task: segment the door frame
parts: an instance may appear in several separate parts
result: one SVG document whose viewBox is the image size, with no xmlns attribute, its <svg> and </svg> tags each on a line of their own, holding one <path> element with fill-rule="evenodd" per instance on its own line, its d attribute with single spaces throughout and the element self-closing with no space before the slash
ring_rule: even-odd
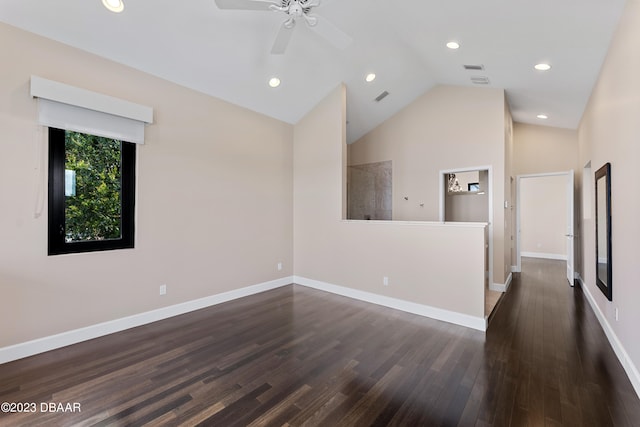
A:
<svg viewBox="0 0 640 427">
<path fill-rule="evenodd" d="M 566 248 L 567 262 L 571 264 L 573 269 L 573 276 L 575 277 L 575 196 L 574 182 L 575 178 L 573 169 L 567 171 L 532 174 L 517 175 L 516 180 L 516 261 L 515 272 L 521 272 L 521 183 L 521 179 L 557 176 L 566 176 L 567 196 L 565 210 L 567 217 L 567 233 L 565 237 L 574 239 L 571 248 L 573 253 L 571 255 Z M 569 280 L 567 276 L 571 286 L 574 285 L 573 280 Z"/>
<path fill-rule="evenodd" d="M 490 165 L 478 166 L 440 170 L 439 173 L 439 221 L 445 224 L 445 176 L 451 173 L 479 171 L 487 171 L 488 175 L 488 182 L 487 186 L 488 196 L 488 230 L 487 241 L 488 263 L 488 282 L 490 289 L 493 285 L 494 270 L 493 263 L 494 258 L 493 249 L 493 224 L 494 218 L 493 195 L 493 173 L 491 164 Z"/>
</svg>

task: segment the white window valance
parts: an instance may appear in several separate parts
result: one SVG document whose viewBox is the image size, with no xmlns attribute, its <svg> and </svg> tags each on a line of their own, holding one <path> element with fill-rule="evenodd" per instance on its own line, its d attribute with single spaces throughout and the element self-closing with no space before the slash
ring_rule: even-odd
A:
<svg viewBox="0 0 640 427">
<path fill-rule="evenodd" d="M 38 77 L 31 76 L 31 96 L 38 98 L 38 120 L 41 125 L 79 132 L 142 144 L 144 143 L 144 126 L 153 122 L 153 108 L 137 104 L 124 100 Z"/>
</svg>

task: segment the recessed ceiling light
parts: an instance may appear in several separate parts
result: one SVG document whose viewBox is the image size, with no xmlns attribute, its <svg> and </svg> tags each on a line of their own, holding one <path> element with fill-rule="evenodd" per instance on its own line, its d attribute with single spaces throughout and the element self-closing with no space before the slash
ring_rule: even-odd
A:
<svg viewBox="0 0 640 427">
<path fill-rule="evenodd" d="M 539 63 L 534 66 L 535 69 L 539 71 L 547 71 L 551 69 L 552 68 L 551 65 L 550 65 L 546 63 Z"/>
<path fill-rule="evenodd" d="M 544 120 L 548 119 L 548 116 L 545 114 L 538 114 L 536 117 L 539 119 Z"/>
<path fill-rule="evenodd" d="M 376 74 L 374 73 L 370 73 L 366 75 L 365 80 L 367 82 L 373 82 L 376 78 Z"/>
<path fill-rule="evenodd" d="M 272 77 L 269 81 L 268 83 L 270 87 L 274 88 L 278 87 L 281 83 L 281 81 L 280 79 L 276 77 Z"/>
<path fill-rule="evenodd" d="M 122 12 L 124 8 L 124 4 L 122 0 L 102 0 L 103 5 L 109 10 L 113 12 L 118 13 Z"/>
<path fill-rule="evenodd" d="M 458 43 L 454 41 L 451 41 L 446 44 L 447 49 L 448 48 L 454 50 L 459 48 L 460 47 L 459 43 Z"/>
</svg>

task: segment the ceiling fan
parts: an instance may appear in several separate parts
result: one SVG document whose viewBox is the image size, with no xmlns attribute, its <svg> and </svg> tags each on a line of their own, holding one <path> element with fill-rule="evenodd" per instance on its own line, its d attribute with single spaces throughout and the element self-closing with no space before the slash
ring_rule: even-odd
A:
<svg viewBox="0 0 640 427">
<path fill-rule="evenodd" d="M 351 43 L 352 39 L 346 34 L 326 20 L 310 12 L 321 4 L 321 0 L 214 0 L 219 9 L 272 11 L 286 14 L 286 20 L 282 23 L 273 45 L 271 52 L 273 54 L 283 54 L 287 48 L 297 21 L 303 20 L 307 26 L 338 48 L 344 49 Z"/>
</svg>

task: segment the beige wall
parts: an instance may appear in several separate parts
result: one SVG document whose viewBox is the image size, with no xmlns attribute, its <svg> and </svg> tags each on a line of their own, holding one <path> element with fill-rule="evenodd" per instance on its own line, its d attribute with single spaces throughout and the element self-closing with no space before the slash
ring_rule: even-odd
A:
<svg viewBox="0 0 640 427">
<path fill-rule="evenodd" d="M 493 186 L 494 236 L 493 240 L 494 262 L 494 282 L 504 283 L 510 270 L 510 265 L 504 262 L 511 256 L 504 253 L 505 242 L 511 239 L 505 233 L 510 228 L 510 221 L 505 220 L 505 163 L 508 157 L 505 139 L 508 112 L 503 91 L 498 89 L 444 86 L 437 86 L 420 97 L 415 101 L 359 140 L 348 146 L 348 164 L 352 165 L 389 160 L 393 160 L 393 220 L 437 221 L 439 217 L 439 171 L 484 166 L 491 166 L 493 173 Z"/>
<path fill-rule="evenodd" d="M 484 318 L 484 227 L 476 225 L 446 225 L 423 222 L 418 223 L 379 221 L 345 221 L 341 219 L 342 194 L 344 189 L 345 111 L 345 88 L 340 86 L 294 127 L 294 233 L 295 275 L 332 284 L 461 313 L 479 319 Z M 389 286 L 383 286 L 383 276 L 389 277 Z"/>
<path fill-rule="evenodd" d="M 526 124 L 514 123 L 514 132 L 513 175 L 519 175 L 549 173 L 573 170 L 578 170 L 578 134 L 576 130 L 558 128 Z"/>
<path fill-rule="evenodd" d="M 0 217 L 0 347 L 6 346 L 290 275 L 293 271 L 292 232 L 292 126 L 260 115 L 64 45 L 0 24 L 0 50 L 4 54 L 0 83 L 0 127 L 3 133 L 0 143 L 0 192 L 2 199 Z M 36 124 L 37 102 L 29 96 L 29 81 L 31 74 L 154 107 L 155 123 L 147 128 L 146 145 L 138 147 L 136 226 L 136 248 L 127 250 L 47 257 L 46 168 L 46 133 Z M 168 294 L 160 298 L 158 288 L 165 282 L 168 286 Z M 277 271 L 276 263 L 283 262 L 284 271 Z"/>
<path fill-rule="evenodd" d="M 516 224 L 513 213 L 515 209 L 515 202 L 516 198 L 514 189 L 515 177 L 513 170 L 514 144 L 513 129 L 513 121 L 508 103 L 505 100 L 504 107 L 504 143 L 505 147 L 504 176 L 504 199 L 502 200 L 504 209 L 503 215 L 504 221 L 504 242 L 503 255 L 504 263 L 503 263 L 505 279 L 511 274 L 512 266 L 516 265 L 514 252 L 516 240 L 515 233 Z"/>
<path fill-rule="evenodd" d="M 566 259 L 567 203 L 567 175 L 554 175 L 552 176 L 530 177 L 521 179 L 520 183 L 521 241 L 521 253 L 525 256 L 551 257 L 556 259 L 564 257 Z"/>
<path fill-rule="evenodd" d="M 640 81 L 638 77 L 640 71 L 640 2 L 628 1 L 597 82 L 579 127 L 579 165 L 583 168 L 590 160 L 593 173 L 607 162 L 611 162 L 612 206 L 612 219 L 613 301 L 609 302 L 595 285 L 595 257 L 594 206 L 590 206 L 591 214 L 586 216 L 583 229 L 584 238 L 582 250 L 585 262 L 582 276 L 586 285 L 609 324 L 626 350 L 636 368 L 640 367 L 640 341 L 638 337 L 640 289 L 638 282 L 640 275 L 640 264 L 638 260 L 640 236 L 640 192 L 628 189 L 635 183 L 640 182 Z M 615 317 L 615 309 L 619 309 L 619 321 Z"/>
</svg>

